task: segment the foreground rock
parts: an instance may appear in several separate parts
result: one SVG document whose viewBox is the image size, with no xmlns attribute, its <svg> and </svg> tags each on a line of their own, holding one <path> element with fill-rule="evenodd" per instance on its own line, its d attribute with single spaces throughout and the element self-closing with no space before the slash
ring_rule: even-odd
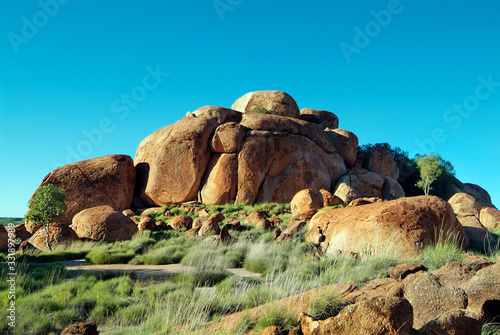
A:
<svg viewBox="0 0 500 335">
<path fill-rule="evenodd" d="M 110 206 L 105 205 L 91 208 L 84 210 L 76 215 L 73 219 L 72 227 L 76 233 L 80 238 L 88 238 L 94 240 L 100 240 L 110 242 L 112 242 L 129 239 L 138 231 L 137 225 L 128 217 L 121 212 L 116 210 Z"/>
<path fill-rule="evenodd" d="M 436 242 L 439 236 L 454 236 L 458 244 L 465 248 L 469 245 L 463 229 L 457 221 L 450 205 L 442 199 L 432 196 L 419 196 L 369 204 L 362 206 L 323 210 L 313 217 L 308 226 L 306 240 L 317 244 L 318 234 L 322 233 L 326 252 L 330 253 L 337 249 L 358 252 L 372 250 L 375 254 L 379 250 L 391 250 L 397 252 L 401 257 L 411 259 L 420 256 L 423 248 Z"/>
<path fill-rule="evenodd" d="M 302 218 L 307 219 L 311 218 L 316 213 L 318 209 L 322 208 L 324 204 L 323 196 L 321 192 L 317 190 L 309 188 L 299 191 L 293 198 L 290 204 L 291 206 L 291 211 L 292 215 Z"/>
<path fill-rule="evenodd" d="M 75 241 L 79 240 L 79 236 L 74 232 L 74 230 L 67 225 L 58 223 L 52 223 L 49 227 L 49 244 L 53 247 L 62 244 L 68 244 Z M 45 227 L 43 227 L 36 232 L 27 242 L 37 249 L 43 251 L 48 250 L 46 243 L 46 239 L 47 233 Z"/>
<path fill-rule="evenodd" d="M 62 331 L 61 335 L 99 335 L 96 324 L 92 322 L 93 323 L 79 323 L 73 324 L 69 326 Z"/>
<path fill-rule="evenodd" d="M 413 309 L 409 302 L 405 299 L 394 297 L 377 297 L 368 299 L 356 304 L 345 307 L 336 317 L 333 317 L 319 323 L 318 327 L 314 330 L 313 334 L 320 335 L 334 334 L 339 335 L 364 334 L 368 335 L 389 334 L 409 335 L 413 334 Z"/>
<path fill-rule="evenodd" d="M 132 160 L 129 156 L 123 155 L 109 155 L 78 162 L 64 166 L 54 170 L 45 177 L 40 186 L 46 185 L 50 183 L 60 187 L 66 191 L 65 212 L 61 215 L 54 217 L 54 223 L 63 223 L 69 225 L 75 215 L 84 209 L 102 205 L 108 205 L 113 207 L 120 211 L 129 208 L 132 200 L 135 184 L 135 172 Z M 29 232 L 33 233 L 38 229 L 27 225 L 26 227 Z"/>
</svg>

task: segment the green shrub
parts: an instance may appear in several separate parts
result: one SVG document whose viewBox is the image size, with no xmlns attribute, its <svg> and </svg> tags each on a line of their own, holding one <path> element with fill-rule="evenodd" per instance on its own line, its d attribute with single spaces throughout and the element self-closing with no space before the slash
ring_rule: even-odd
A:
<svg viewBox="0 0 500 335">
<path fill-rule="evenodd" d="M 454 261 L 462 261 L 463 256 L 463 252 L 460 247 L 453 243 L 442 242 L 438 242 L 437 244 L 430 246 L 425 247 L 422 252 L 423 258 L 422 264 L 427 267 L 429 271 L 433 271 L 440 268 L 449 262 Z"/>
<path fill-rule="evenodd" d="M 254 106 L 250 111 L 250 113 L 268 114 L 271 114 L 270 111 L 263 107 L 259 106 Z"/>
<path fill-rule="evenodd" d="M 125 252 L 119 251 L 108 250 L 99 248 L 96 248 L 89 253 L 85 258 L 86 261 L 92 264 L 125 264 L 129 262 L 136 254 L 131 250 Z"/>
<path fill-rule="evenodd" d="M 316 319 L 320 320 L 324 320 L 330 317 L 336 316 L 347 304 L 344 302 L 342 302 L 338 295 L 334 292 L 330 291 L 324 291 L 316 293 L 316 295 L 311 298 L 308 304 L 307 314 Z"/>
<path fill-rule="evenodd" d="M 272 305 L 265 310 L 259 317 L 255 325 L 256 330 L 260 331 L 270 326 L 276 326 L 289 331 L 299 326 L 296 315 L 286 306 Z"/>
<path fill-rule="evenodd" d="M 193 287 L 210 287 L 215 285 L 221 282 L 231 274 L 223 268 L 217 268 L 206 266 L 200 266 L 202 267 L 197 267 L 192 271 L 185 272 L 178 274 L 174 276 L 174 282 L 189 285 Z"/>
<path fill-rule="evenodd" d="M 147 253 L 140 256 L 144 264 L 151 265 L 170 264 L 179 263 L 184 256 L 186 252 L 184 247 L 180 246 L 170 245 L 172 246 L 167 246 L 162 248 L 154 249 Z"/>
</svg>

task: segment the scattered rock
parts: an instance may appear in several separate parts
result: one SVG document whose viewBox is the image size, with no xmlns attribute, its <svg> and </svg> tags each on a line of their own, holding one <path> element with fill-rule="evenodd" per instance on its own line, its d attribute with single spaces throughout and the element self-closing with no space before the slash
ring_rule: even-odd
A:
<svg viewBox="0 0 500 335">
<path fill-rule="evenodd" d="M 192 227 L 193 228 L 197 227 L 201 227 L 206 220 L 208 220 L 208 216 L 199 216 L 193 220 Z"/>
<path fill-rule="evenodd" d="M 402 296 L 402 289 L 400 284 L 397 280 L 390 278 L 376 278 L 371 281 L 365 286 L 350 293 L 343 297 L 343 301 L 351 303 L 355 303 L 372 298 L 377 297 L 398 296 Z"/>
<path fill-rule="evenodd" d="M 407 300 L 395 297 L 378 297 L 365 300 L 356 304 L 347 306 L 336 316 L 320 322 L 314 333 L 318 335 L 334 334 L 343 335 L 362 334 L 367 335 L 390 334 L 409 335 L 413 334 L 413 319 L 412 321 L 413 313 L 412 307 Z"/>
<path fill-rule="evenodd" d="M 186 229 L 187 230 L 191 229 L 193 226 L 193 220 L 190 216 L 183 214 L 178 216 L 177 216 L 168 221 L 167 225 L 171 227 L 174 230 Z"/>
<path fill-rule="evenodd" d="M 169 227 L 164 221 L 160 220 L 156 221 L 156 231 L 168 230 L 169 228 Z M 191 228 L 190 226 L 189 229 Z"/>
<path fill-rule="evenodd" d="M 361 194 L 345 182 L 339 182 L 336 187 L 335 190 L 334 196 L 335 196 L 342 200 L 344 204 L 348 204 L 352 202 L 354 200 L 361 197 Z"/>
<path fill-rule="evenodd" d="M 420 271 L 426 271 L 426 268 L 420 263 L 402 263 L 404 264 L 399 264 L 399 265 L 388 268 L 388 274 L 390 278 L 400 281 L 407 277 L 409 274 L 416 273 Z"/>
<path fill-rule="evenodd" d="M 469 266 L 473 269 L 477 271 L 485 267 L 495 264 L 496 263 L 492 261 L 482 257 L 465 253 L 462 260 L 464 264 L 468 265 Z"/>
<path fill-rule="evenodd" d="M 110 206 L 104 205 L 83 210 L 74 217 L 72 227 L 76 234 L 81 238 L 89 238 L 93 240 L 100 240 L 108 242 L 112 242 L 130 239 L 138 230 L 137 226 L 132 220 Z"/>
<path fill-rule="evenodd" d="M 307 219 L 311 218 L 315 213 L 316 215 L 317 210 L 323 207 L 323 197 L 321 193 L 317 190 L 309 188 L 299 191 L 293 198 L 290 204 L 291 208 L 292 215 L 297 216 L 301 218 Z"/>
<path fill-rule="evenodd" d="M 271 227 L 271 223 L 270 222 L 263 211 L 258 210 L 251 213 L 250 214 L 245 220 L 245 224 L 249 225 L 253 225 L 255 228 L 262 227 L 267 230 L 272 228 Z"/>
<path fill-rule="evenodd" d="M 436 277 L 442 286 L 451 286 L 460 287 L 464 283 L 471 279 L 475 274 L 476 272 L 466 265 L 455 261 L 446 263 L 446 265 L 435 271 L 431 273 Z"/>
<path fill-rule="evenodd" d="M 72 324 L 67 327 L 62 331 L 61 335 L 99 335 L 96 324 L 92 322 L 93 323 L 80 323 Z"/>
<path fill-rule="evenodd" d="M 241 224 L 239 220 L 232 220 L 227 223 L 226 224 L 227 228 L 231 230 L 240 231 L 241 229 Z"/>
<path fill-rule="evenodd" d="M 462 310 L 453 310 L 440 315 L 423 326 L 418 333 L 420 335 L 481 335 L 482 327 L 482 322 L 467 315 L 467 312 Z"/>
<path fill-rule="evenodd" d="M 198 230 L 198 235 L 202 237 L 207 236 L 208 233 L 212 231 L 216 234 L 220 234 L 220 230 L 218 218 L 215 214 L 213 214 L 205 221 L 204 221 L 199 231 Z"/>
<path fill-rule="evenodd" d="M 453 310 L 462 309 L 466 309 L 468 300 L 466 292 L 462 289 L 457 287 L 442 287 L 437 278 L 437 277 L 427 272 L 424 272 L 412 281 L 406 284 L 404 290 L 404 297 L 410 302 L 413 307 L 414 314 L 413 323 L 417 330 L 430 321 L 442 314 Z"/>
<path fill-rule="evenodd" d="M 138 226 L 137 226 L 139 231 L 149 230 L 150 231 L 155 231 L 156 229 L 156 223 L 154 219 L 147 215 L 143 215 L 140 220 Z"/>
<path fill-rule="evenodd" d="M 323 189 L 321 189 L 320 192 L 323 198 L 323 207 L 340 206 L 344 204 L 342 199 L 341 199 L 337 196 L 334 195 L 328 191 Z"/>
<path fill-rule="evenodd" d="M 130 209 L 126 209 L 122 211 L 122 214 L 128 217 L 131 217 L 136 216 L 135 212 Z"/>
</svg>

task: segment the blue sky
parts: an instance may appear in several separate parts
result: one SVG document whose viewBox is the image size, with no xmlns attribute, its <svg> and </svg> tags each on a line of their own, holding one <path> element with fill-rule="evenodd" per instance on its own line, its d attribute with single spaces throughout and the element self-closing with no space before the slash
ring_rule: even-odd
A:
<svg viewBox="0 0 500 335">
<path fill-rule="evenodd" d="M 116 153 L 134 155 L 140 141 L 154 131 L 178 120 L 188 112 L 206 105 L 230 106 L 237 98 L 250 91 L 272 89 L 286 91 L 295 98 L 299 106 L 329 110 L 338 115 L 341 128 L 353 131 L 359 138 L 360 144 L 386 142 L 415 154 L 434 151 L 453 163 L 460 181 L 480 184 L 489 191 L 495 204 L 500 204 L 499 150 L 500 110 L 500 1 L 292 1 L 231 0 L 183 1 L 1 0 L 0 8 L 0 216 L 23 216 L 28 200 L 46 174 L 56 167 L 78 160 Z"/>
</svg>

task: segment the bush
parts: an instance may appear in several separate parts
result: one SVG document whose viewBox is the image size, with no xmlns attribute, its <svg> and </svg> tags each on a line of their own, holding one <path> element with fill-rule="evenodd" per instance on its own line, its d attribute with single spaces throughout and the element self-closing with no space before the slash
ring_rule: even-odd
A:
<svg viewBox="0 0 500 335">
<path fill-rule="evenodd" d="M 86 261 L 92 264 L 124 264 L 128 263 L 131 259 L 135 257 L 135 253 L 131 250 L 125 252 L 121 251 L 108 250 L 101 248 L 96 248 L 89 253 L 85 258 Z"/>
<path fill-rule="evenodd" d="M 250 113 L 268 114 L 271 114 L 270 111 L 263 107 L 259 106 L 254 106 L 250 111 Z"/>
<path fill-rule="evenodd" d="M 336 293 L 329 291 L 321 291 L 311 298 L 308 304 L 307 314 L 316 319 L 320 320 L 324 320 L 330 317 L 336 316 L 348 303 L 342 302 Z"/>
<path fill-rule="evenodd" d="M 255 325 L 255 329 L 259 331 L 264 329 L 270 326 L 276 326 L 289 331 L 299 326 L 296 315 L 290 310 L 286 306 L 272 305 L 265 310 L 260 316 Z"/>
<path fill-rule="evenodd" d="M 157 249 L 153 249 L 153 250 L 145 254 L 140 256 L 143 264 L 151 265 L 170 264 L 179 263 L 186 253 L 185 248 L 178 246 L 170 245 L 172 246 L 168 246 L 161 248 Z"/>
<path fill-rule="evenodd" d="M 454 261 L 462 261 L 463 256 L 463 252 L 460 247 L 453 243 L 447 242 L 438 242 L 436 245 L 430 246 L 425 247 L 422 253 L 423 257 L 423 261 L 422 264 L 428 268 L 431 272 L 440 268 L 449 262 Z"/>
</svg>

